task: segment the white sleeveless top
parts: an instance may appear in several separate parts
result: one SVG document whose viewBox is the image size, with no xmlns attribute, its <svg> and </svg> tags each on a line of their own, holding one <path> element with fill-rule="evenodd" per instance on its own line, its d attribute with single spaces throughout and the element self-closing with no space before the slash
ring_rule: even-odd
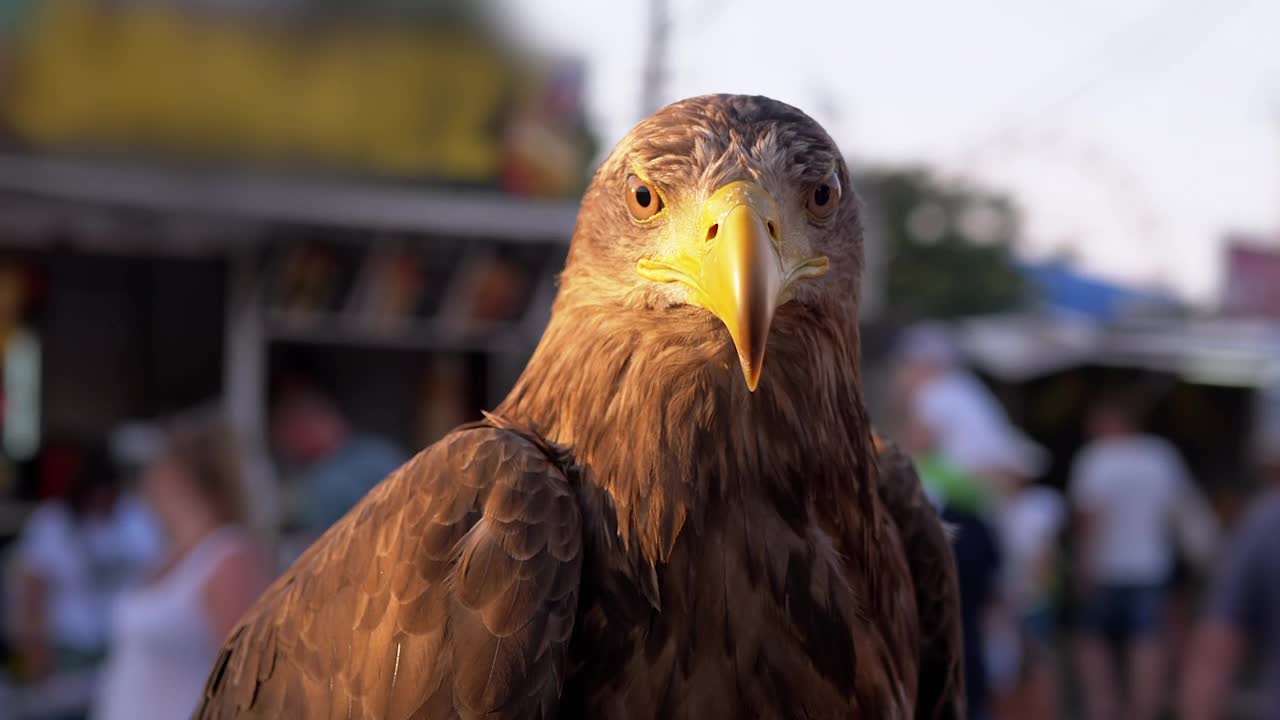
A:
<svg viewBox="0 0 1280 720">
<path fill-rule="evenodd" d="M 151 584 L 122 593 L 114 610 L 109 658 L 93 715 L 96 720 L 173 720 L 190 717 L 197 705 L 220 644 L 208 624 L 203 595 L 206 582 L 224 559 L 250 541 L 242 529 L 227 526 L 210 533 L 165 575 Z"/>
</svg>

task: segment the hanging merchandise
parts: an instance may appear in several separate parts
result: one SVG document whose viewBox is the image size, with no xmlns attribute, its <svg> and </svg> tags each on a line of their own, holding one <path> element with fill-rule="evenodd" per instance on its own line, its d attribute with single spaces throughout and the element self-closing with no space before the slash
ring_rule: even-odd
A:
<svg viewBox="0 0 1280 720">
<path fill-rule="evenodd" d="M 11 461 L 25 461 L 34 457 L 40 446 L 40 390 L 41 364 L 40 343 L 35 334 L 24 328 L 19 328 L 10 335 L 5 345 L 3 379 L 4 386 L 3 401 L 3 446 L 5 454 Z"/>
</svg>

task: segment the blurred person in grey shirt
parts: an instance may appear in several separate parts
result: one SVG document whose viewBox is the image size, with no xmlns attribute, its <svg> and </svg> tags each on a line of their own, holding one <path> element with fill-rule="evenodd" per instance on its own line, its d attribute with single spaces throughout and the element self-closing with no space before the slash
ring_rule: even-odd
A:
<svg viewBox="0 0 1280 720">
<path fill-rule="evenodd" d="M 1182 689 L 1182 716 L 1187 720 L 1205 720 L 1230 717 L 1226 712 L 1237 674 L 1245 657 L 1253 652 L 1265 663 L 1262 686 L 1265 691 L 1264 705 L 1245 716 L 1268 720 L 1280 720 L 1280 438 L 1276 438 L 1266 455 L 1267 487 L 1252 503 L 1243 520 L 1236 529 L 1219 564 L 1187 661 Z"/>
</svg>

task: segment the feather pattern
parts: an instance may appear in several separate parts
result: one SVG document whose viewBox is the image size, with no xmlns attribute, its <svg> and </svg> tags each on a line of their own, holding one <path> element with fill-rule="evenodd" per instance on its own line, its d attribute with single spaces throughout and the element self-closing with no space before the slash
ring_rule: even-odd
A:
<svg viewBox="0 0 1280 720">
<path fill-rule="evenodd" d="M 385 481 L 300 558 L 232 632 L 209 680 L 199 718 L 307 717 L 450 718 L 555 718 L 576 611 L 582 556 L 581 514 L 573 493 L 572 468 L 558 451 L 539 440 L 491 424 L 460 429 L 426 450 Z"/>
</svg>

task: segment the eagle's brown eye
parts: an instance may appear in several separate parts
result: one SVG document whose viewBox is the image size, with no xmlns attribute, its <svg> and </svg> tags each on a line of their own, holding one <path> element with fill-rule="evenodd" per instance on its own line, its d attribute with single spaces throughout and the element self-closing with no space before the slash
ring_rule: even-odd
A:
<svg viewBox="0 0 1280 720">
<path fill-rule="evenodd" d="M 626 199 L 629 211 L 636 220 L 647 220 L 655 216 L 663 207 L 661 198 L 652 187 L 641 180 L 636 175 L 630 175 L 627 181 Z"/>
<path fill-rule="evenodd" d="M 838 179 L 834 176 L 814 187 L 807 198 L 806 207 L 809 212 L 815 219 L 822 220 L 830 218 L 835 212 L 839 204 L 841 189 Z"/>
</svg>

